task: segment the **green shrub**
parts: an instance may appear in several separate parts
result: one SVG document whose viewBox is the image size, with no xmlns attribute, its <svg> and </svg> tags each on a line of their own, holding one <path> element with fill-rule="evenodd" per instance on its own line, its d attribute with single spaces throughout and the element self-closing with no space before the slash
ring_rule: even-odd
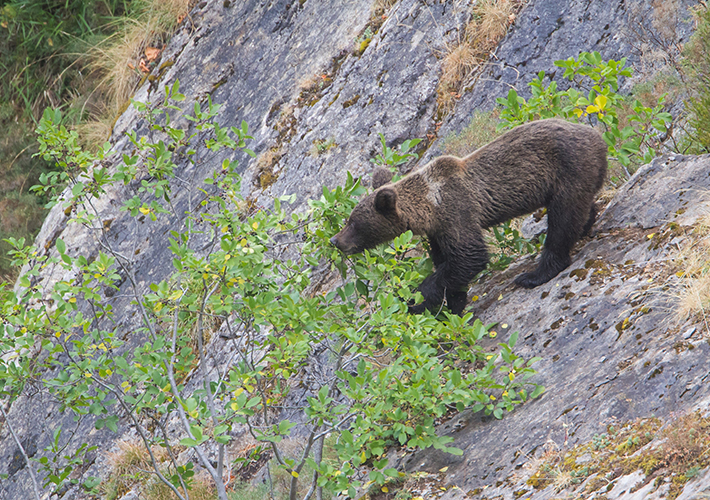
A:
<svg viewBox="0 0 710 500">
<path fill-rule="evenodd" d="M 10 237 L 32 239 L 37 233 L 45 214 L 42 208 L 43 200 L 27 195 L 29 189 L 49 166 L 40 159 L 31 159 L 36 149 L 36 142 L 32 133 L 45 107 L 62 105 L 76 97 L 76 93 L 86 87 L 85 79 L 75 61 L 94 43 L 111 32 L 113 16 L 123 12 L 125 2 L 114 0 L 68 0 L 62 3 L 46 0 L 7 0 L 0 7 L 0 110 L 0 176 L 0 205 L 11 206 L 9 214 L 3 210 L 0 223 L 0 241 Z M 5 257 L 10 247 L 0 243 L 0 279 L 13 281 L 17 274 Z"/>
<path fill-rule="evenodd" d="M 225 449 L 236 426 L 244 427 L 290 477 L 289 498 L 295 499 L 306 487 L 356 495 L 358 467 L 367 466 L 370 481 L 381 483 L 401 473 L 387 464 L 386 452 L 390 447 L 435 448 L 460 455 L 462 451 L 450 446 L 452 438 L 436 434 L 435 422 L 453 411 L 469 408 L 499 417 L 544 389 L 528 382 L 535 359 L 525 360 L 513 353 L 517 332 L 492 353 L 477 344 L 485 336 L 495 337 L 490 327 L 467 316 L 408 315 L 406 302 L 413 297 L 412 289 L 430 269 L 430 260 L 411 254 L 416 241 L 409 231 L 387 246 L 347 259 L 327 242 L 340 227 L 365 189 L 350 174 L 344 186 L 324 191 L 305 213 L 289 213 L 284 208 L 294 197 L 280 197 L 267 209 L 254 210 L 242 197 L 235 163 L 226 158 L 204 182 L 201 210 L 189 213 L 183 229 L 171 233 L 165 243 L 174 255 L 172 277 L 143 290 L 137 285 L 130 258 L 114 250 L 91 201 L 112 185 L 132 182 L 139 167 L 148 172 L 138 195 L 124 203 L 123 210 L 150 223 L 171 212 L 171 185 L 178 157 L 199 165 L 194 145 L 202 144 L 216 154 L 225 149 L 247 151 L 248 126 L 221 128 L 215 119 L 220 107 L 208 102 L 204 111 L 196 102 L 190 128 L 177 128 L 168 116 L 184 98 L 176 84 L 166 88 L 164 104 L 154 109 L 134 101 L 134 106 L 164 140 L 157 143 L 131 133 L 134 151 L 127 153 L 114 173 L 94 162 L 111 154 L 107 145 L 94 156 L 76 147 L 76 136 L 57 123 L 58 114 L 47 110 L 40 125 L 40 153 L 62 167 L 60 173 L 43 176 L 41 191 L 49 195 L 66 182 L 71 189 L 67 199 L 52 201 L 72 210 L 70 218 L 101 238 L 102 251 L 93 257 L 69 251 L 62 238 L 56 240 L 57 257 L 42 256 L 22 241 L 13 240 L 15 264 L 28 266 L 15 291 L 7 290 L 0 306 L 2 352 L 13 353 L 0 361 L 0 404 L 7 405 L 21 392 L 27 377 L 41 372 L 43 384 L 67 412 L 95 418 L 96 427 L 117 430 L 126 417 L 148 448 L 157 444 L 167 449 L 168 463 L 151 463 L 156 476 L 180 499 L 189 486 L 195 465 L 177 462 L 174 445 L 161 430 L 166 418 L 179 420 L 180 444 L 194 449 L 201 467 L 211 474 L 221 500 L 228 499 L 224 487 Z M 144 321 L 137 349 L 129 351 L 112 319 L 115 313 L 101 290 L 115 288 L 121 271 Z M 37 453 L 47 488 L 56 492 L 66 482 L 77 482 L 70 472 L 82 462 L 86 446 L 76 455 L 64 456 L 64 444 L 73 437 L 58 430 L 52 447 Z M 235 341 L 234 362 L 218 382 L 207 377 L 205 343 L 217 323 Z M 75 270 L 75 278 L 43 289 L 29 279 L 49 264 Z M 342 284 L 327 293 L 312 291 L 313 270 L 325 265 L 342 273 Z M 307 393 L 292 381 L 303 377 L 316 352 L 326 353 L 333 367 L 310 380 Z M 206 252 L 195 248 L 196 231 L 212 234 L 217 244 Z M 282 412 L 304 396 L 303 419 L 287 419 Z M 303 449 L 285 446 L 296 426 L 306 438 Z M 313 453 L 328 435 L 335 437 L 332 453 Z M 298 256 L 280 257 L 284 237 L 293 244 Z M 197 376 L 200 389 L 187 394 L 184 381 Z M 207 443 L 219 451 L 214 465 L 204 453 Z M 314 473 L 305 478 L 306 464 Z"/>
<path fill-rule="evenodd" d="M 688 75 L 688 84 L 691 95 L 687 103 L 690 114 L 689 121 L 694 130 L 693 132 L 694 138 L 705 152 L 710 152 L 710 8 L 701 4 L 695 9 L 697 28 L 684 48 L 684 68 Z"/>
<path fill-rule="evenodd" d="M 499 127 L 506 128 L 537 119 L 558 117 L 571 121 L 584 120 L 591 124 L 601 127 L 603 137 L 609 148 L 609 155 L 626 168 L 633 163 L 648 162 L 661 151 L 662 143 L 659 138 L 668 132 L 673 117 L 664 110 L 663 97 L 655 107 L 644 106 L 638 99 L 630 99 L 618 93 L 619 78 L 632 76 L 632 69 L 625 67 L 626 59 L 603 61 L 599 52 L 589 53 L 583 52 L 577 59 L 557 60 L 554 65 L 564 69 L 563 77 L 574 83 L 566 92 L 558 90 L 556 81 L 552 80 L 548 86 L 544 85 L 545 72 L 540 72 L 530 84 L 532 96 L 529 100 L 519 97 L 514 88 L 509 91 L 507 98 L 498 98 L 497 102 L 502 106 L 501 115 L 503 122 Z"/>
</svg>

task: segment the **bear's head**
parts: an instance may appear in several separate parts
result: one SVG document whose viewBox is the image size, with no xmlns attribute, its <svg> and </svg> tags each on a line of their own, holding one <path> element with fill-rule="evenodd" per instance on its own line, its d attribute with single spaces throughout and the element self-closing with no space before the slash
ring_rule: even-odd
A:
<svg viewBox="0 0 710 500">
<path fill-rule="evenodd" d="M 395 185 L 385 185 L 381 187 L 377 185 L 381 182 L 385 184 L 390 180 L 392 176 L 376 171 L 373 177 L 373 186 L 376 190 L 361 201 L 353 210 L 344 228 L 329 241 L 347 255 L 358 253 L 377 246 L 393 239 L 407 230 L 407 226 L 397 205 L 398 197 Z"/>
</svg>

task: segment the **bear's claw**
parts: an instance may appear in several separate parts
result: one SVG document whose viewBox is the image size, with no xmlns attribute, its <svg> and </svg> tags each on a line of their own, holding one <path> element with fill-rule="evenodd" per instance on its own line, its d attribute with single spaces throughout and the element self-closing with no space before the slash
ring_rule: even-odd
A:
<svg viewBox="0 0 710 500">
<path fill-rule="evenodd" d="M 529 289 L 534 288 L 548 281 L 551 278 L 543 279 L 544 277 L 535 272 L 527 272 L 520 275 L 515 278 L 514 283 L 519 286 Z"/>
</svg>

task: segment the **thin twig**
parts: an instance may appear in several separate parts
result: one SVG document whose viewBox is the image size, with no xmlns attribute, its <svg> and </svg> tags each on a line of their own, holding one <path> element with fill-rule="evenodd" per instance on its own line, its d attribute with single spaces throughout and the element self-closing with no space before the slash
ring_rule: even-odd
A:
<svg viewBox="0 0 710 500">
<path fill-rule="evenodd" d="M 40 500 L 39 488 L 34 470 L 32 468 L 29 457 L 27 455 L 23 445 L 22 445 L 6 412 L 2 405 L 0 403 L 0 411 L 5 419 L 5 423 L 7 426 L 23 457 L 26 463 L 27 469 L 32 481 L 34 495 L 36 500 Z"/>
</svg>

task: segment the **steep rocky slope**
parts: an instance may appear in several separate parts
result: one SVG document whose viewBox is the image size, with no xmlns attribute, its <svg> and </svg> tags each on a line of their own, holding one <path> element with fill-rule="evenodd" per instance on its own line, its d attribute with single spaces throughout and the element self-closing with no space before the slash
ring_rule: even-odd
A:
<svg viewBox="0 0 710 500">
<path fill-rule="evenodd" d="M 208 98 L 223 105 L 219 120 L 226 126 L 249 122 L 258 159 L 236 154 L 244 179 L 243 190 L 258 202 L 283 194 L 297 194 L 296 210 L 326 187 L 342 184 L 348 170 L 359 176 L 370 171 L 369 160 L 379 148 L 380 131 L 393 146 L 413 137 L 425 137 L 425 160 L 441 151 L 439 138 L 466 126 L 474 109 L 487 108 L 513 84 L 523 94 L 526 82 L 540 70 L 552 71 L 554 60 L 598 49 L 605 58 L 635 57 L 627 33 L 633 5 L 616 1 L 611 9 L 596 2 L 531 0 L 520 13 L 489 69 L 467 87 L 455 110 L 441 125 L 437 120 L 436 92 L 442 55 L 458 40 L 474 2 L 428 2 L 402 0 L 374 18 L 371 2 L 253 1 L 239 2 L 204 2 L 198 5 L 166 49 L 156 74 L 134 95 L 137 100 L 157 103 L 162 97 L 162 85 L 179 80 L 186 110 Z M 526 261 L 471 292 L 484 298 L 472 306 L 485 321 L 500 321 L 521 332 L 520 346 L 529 353 L 543 353 L 539 376 L 549 393 L 500 422 L 464 414 L 449 425 L 466 427 L 452 434 L 465 452 L 461 460 L 428 452 L 417 456 L 411 465 L 432 470 L 450 465 L 447 482 L 470 492 L 488 486 L 485 496 L 510 498 L 519 488 L 503 482 L 523 460 L 516 451 L 531 456 L 549 438 L 557 442 L 587 442 L 607 419 L 624 420 L 690 409 L 707 398 L 707 331 L 702 325 L 656 326 L 673 306 L 672 298 L 660 295 L 648 314 L 638 312 L 650 279 L 665 279 L 673 235 L 667 224 L 678 210 L 701 206 L 677 194 L 664 179 L 679 178 L 679 189 L 707 188 L 708 159 L 665 158 L 638 173 L 635 182 L 618 195 L 601 220 L 597 236 L 580 248 L 570 272 L 534 291 L 512 290 L 509 279 Z M 143 287 L 165 278 L 171 270 L 165 235 L 182 225 L 182 219 L 165 217 L 149 228 L 118 210 L 121 201 L 134 195 L 138 186 L 129 185 L 109 191 L 97 207 L 118 249 L 133 258 L 132 268 Z M 31 454 L 47 446 L 57 425 L 73 429 L 72 419 L 62 414 L 47 394 L 31 389 L 13 404 L 9 414 Z M 49 215 L 37 240 L 37 248 L 56 256 L 55 241 L 62 237 L 70 253 L 98 254 L 99 246 L 94 237 L 78 225 L 67 225 L 65 212 L 58 206 Z M 30 498 L 30 486 L 24 463 L 5 426 L 0 437 L 0 473 L 9 475 L 0 482 L 0 499 Z M 76 431 L 90 442 L 101 445 L 85 475 L 104 475 L 102 451 L 132 431 L 123 421 L 117 434 L 95 430 L 88 419 Z M 124 281 L 119 292 L 106 299 L 121 313 L 120 327 L 129 341 L 140 320 Z M 145 133 L 148 125 L 130 109 L 117 120 L 112 141 L 119 154 L 132 148 L 125 132 Z M 196 194 L 193 188 L 175 191 L 176 214 L 196 210 Z M 199 171 L 182 170 L 178 175 L 200 181 L 214 168 L 206 151 L 199 151 L 206 159 Z M 47 268 L 39 279 L 44 285 L 72 277 L 59 267 Z M 689 209 L 676 223 L 689 227 L 700 213 Z M 692 27 L 680 18 L 677 37 L 682 41 Z M 62 498 L 81 498 L 81 488 L 69 488 Z M 658 212 L 640 217 L 639 207 L 656 207 Z M 695 348 L 674 349 L 678 341 Z"/>
<path fill-rule="evenodd" d="M 561 454 L 576 444 L 585 444 L 607 432 L 609 426 L 623 427 L 640 418 L 656 417 L 668 422 L 685 412 L 698 409 L 706 412 L 710 403 L 708 359 L 710 352 L 710 335 L 701 317 L 685 321 L 673 316 L 681 286 L 672 263 L 695 239 L 709 237 L 690 230 L 710 217 L 710 202 L 701 195 L 710 189 L 710 156 L 685 158 L 674 156 L 658 158 L 643 168 L 618 192 L 598 222 L 595 236 L 579 245 L 571 267 L 552 281 L 533 290 L 519 290 L 510 285 L 513 277 L 533 264 L 524 260 L 482 285 L 472 286 L 472 293 L 481 297 L 473 306 L 485 322 L 499 322 L 501 332 L 519 331 L 524 343 L 521 353 L 543 357 L 536 365 L 540 382 L 548 388 L 545 395 L 500 421 L 466 413 L 445 426 L 465 453 L 457 459 L 437 452 L 424 452 L 411 457 L 411 467 L 433 472 L 448 465 L 447 479 L 465 493 L 477 491 L 473 498 L 542 498 L 593 497 L 624 498 L 619 488 L 613 496 L 599 484 L 593 493 L 577 483 L 560 493 L 560 484 L 544 484 L 541 492 L 526 482 L 542 465 L 541 461 L 531 470 L 521 468 L 550 448 Z M 619 470 L 602 486 L 621 484 Z M 627 489 L 643 481 L 643 475 L 630 480 Z M 555 469 L 541 473 L 554 483 Z M 648 498 L 654 488 L 652 483 L 639 498 Z M 661 490 L 655 498 L 663 498 L 667 490 Z"/>
</svg>

